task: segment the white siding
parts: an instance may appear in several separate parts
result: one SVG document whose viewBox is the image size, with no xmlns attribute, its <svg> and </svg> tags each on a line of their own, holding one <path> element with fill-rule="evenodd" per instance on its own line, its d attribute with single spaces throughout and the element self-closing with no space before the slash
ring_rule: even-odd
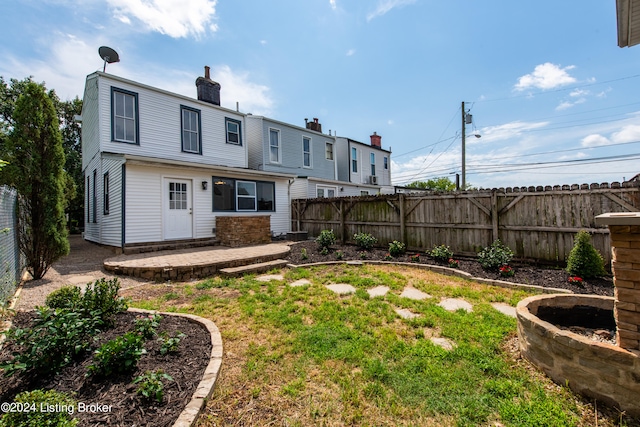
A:
<svg viewBox="0 0 640 427">
<path fill-rule="evenodd" d="M 257 170 L 263 170 L 264 154 L 263 150 L 265 146 L 263 140 L 263 118 L 259 116 L 246 116 L 246 132 L 248 156 L 248 167 Z"/>
<path fill-rule="evenodd" d="M 106 245 L 122 247 L 122 165 L 124 162 L 123 158 L 111 156 L 104 156 L 102 162 L 102 175 L 99 177 L 101 186 L 99 201 L 101 208 L 99 212 L 101 219 L 100 225 L 101 229 L 101 243 Z M 104 214 L 104 174 L 109 173 L 109 210 L 108 214 Z"/>
<path fill-rule="evenodd" d="M 297 199 L 305 199 L 311 197 L 308 195 L 309 189 L 309 180 L 305 178 L 296 178 L 292 184 L 290 188 L 290 194 L 292 200 Z M 316 196 L 311 196 L 312 197 Z"/>
<path fill-rule="evenodd" d="M 101 222 L 101 208 L 100 197 L 102 185 L 101 178 L 101 163 L 99 157 L 94 157 L 88 164 L 84 172 L 84 176 L 85 188 L 84 192 L 85 206 L 85 228 L 84 235 L 85 239 L 99 243 L 101 243 L 100 220 Z M 94 207 L 93 199 L 94 197 L 94 187 L 96 193 L 97 201 L 97 206 Z M 96 212 L 96 222 L 93 222 L 94 216 L 94 209 Z M 94 170 L 97 178 L 94 186 Z"/>
<path fill-rule="evenodd" d="M 125 204 L 126 208 L 125 221 L 125 244 L 148 242 L 162 241 L 162 191 L 161 172 L 156 168 L 149 168 L 136 165 L 126 164 Z"/>
<path fill-rule="evenodd" d="M 98 155 L 100 147 L 99 134 L 100 136 L 99 119 L 99 102 L 98 79 L 96 74 L 88 77 L 86 82 L 83 101 L 82 116 L 81 134 L 82 154 L 82 167 L 84 171 L 87 168 L 90 162 Z"/>
<path fill-rule="evenodd" d="M 166 92 L 133 82 L 119 79 L 100 73 L 100 137 L 102 151 L 177 160 L 210 165 L 223 165 L 233 167 L 247 167 L 245 124 L 244 115 L 197 100 Z M 111 141 L 111 87 L 136 93 L 138 97 L 139 145 Z M 202 154 L 187 153 L 182 152 L 181 131 L 181 105 L 199 110 L 201 118 Z M 227 144 L 225 118 L 241 121 L 242 145 Z"/>
</svg>

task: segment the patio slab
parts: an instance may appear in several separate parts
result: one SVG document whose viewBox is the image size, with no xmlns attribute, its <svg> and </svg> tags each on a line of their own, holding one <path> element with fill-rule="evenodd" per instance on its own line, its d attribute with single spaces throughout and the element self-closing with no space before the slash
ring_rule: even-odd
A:
<svg viewBox="0 0 640 427">
<path fill-rule="evenodd" d="M 404 319 L 413 319 L 421 316 L 420 314 L 411 312 L 409 309 L 397 309 L 396 307 L 395 311 L 398 315 Z"/>
<path fill-rule="evenodd" d="M 340 295 L 345 295 L 355 293 L 356 289 L 351 285 L 347 284 L 329 284 L 331 285 L 326 285 L 326 288 Z"/>
<path fill-rule="evenodd" d="M 300 287 L 310 285 L 311 283 L 312 282 L 307 279 L 299 279 L 289 284 L 290 287 Z"/>
<path fill-rule="evenodd" d="M 400 296 L 401 297 L 407 298 L 415 300 L 423 300 L 428 298 L 432 298 L 432 296 L 417 289 L 412 287 L 408 287 L 403 290 L 403 291 Z"/>
<path fill-rule="evenodd" d="M 284 276 L 280 274 L 274 274 L 270 275 L 263 275 L 256 278 L 257 281 L 265 282 L 276 281 L 280 281 L 284 280 Z"/>
<path fill-rule="evenodd" d="M 366 290 L 371 298 L 382 296 L 384 296 L 389 292 L 390 288 L 386 286 L 377 286 L 377 287 Z"/>
<path fill-rule="evenodd" d="M 505 303 L 491 303 L 492 307 L 504 314 L 510 317 L 516 318 L 516 308 L 509 305 Z"/>
<path fill-rule="evenodd" d="M 442 299 L 438 305 L 442 307 L 448 311 L 456 311 L 460 309 L 469 312 L 473 311 L 473 306 L 465 300 L 459 299 L 450 298 Z"/>
<path fill-rule="evenodd" d="M 456 346 L 455 343 L 454 343 L 446 338 L 438 337 L 432 337 L 430 340 L 433 344 L 438 346 L 444 349 L 449 351 L 453 350 Z"/>
</svg>

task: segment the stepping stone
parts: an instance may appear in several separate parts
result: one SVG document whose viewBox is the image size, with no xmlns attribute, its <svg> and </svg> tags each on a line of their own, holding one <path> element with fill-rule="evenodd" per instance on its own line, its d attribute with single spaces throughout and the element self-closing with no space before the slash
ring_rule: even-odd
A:
<svg viewBox="0 0 640 427">
<path fill-rule="evenodd" d="M 407 309 L 395 309 L 395 312 L 401 317 L 405 319 L 412 319 L 418 317 L 420 317 L 420 314 L 418 314 L 414 313 Z"/>
<path fill-rule="evenodd" d="M 491 303 L 492 307 L 504 314 L 511 317 L 515 318 L 516 316 L 516 308 L 505 303 Z"/>
<path fill-rule="evenodd" d="M 66 281 L 70 284 L 75 285 L 85 285 L 89 283 L 93 283 L 95 280 L 93 276 L 83 275 L 75 275 L 67 278 L 66 277 Z"/>
<path fill-rule="evenodd" d="M 460 309 L 470 312 L 473 310 L 472 305 L 464 300 L 460 299 L 444 298 L 438 305 L 442 307 L 448 311 L 456 311 Z"/>
<path fill-rule="evenodd" d="M 352 286 L 347 284 L 329 284 L 331 285 L 326 285 L 326 288 L 340 295 L 343 295 L 355 293 L 356 289 Z"/>
<path fill-rule="evenodd" d="M 270 275 L 263 275 L 256 278 L 257 281 L 265 282 L 274 281 L 279 281 L 284 280 L 284 276 L 280 274 L 274 274 Z"/>
<path fill-rule="evenodd" d="M 300 279 L 298 280 L 293 282 L 288 285 L 291 287 L 300 287 L 305 286 L 311 284 L 311 282 L 307 279 Z"/>
<path fill-rule="evenodd" d="M 403 290 L 403 291 L 400 296 L 401 297 L 407 298 L 415 300 L 421 300 L 429 298 L 432 298 L 432 296 L 412 287 L 408 287 Z"/>
<path fill-rule="evenodd" d="M 370 289 L 366 290 L 371 298 L 372 298 L 380 296 L 384 296 L 388 293 L 390 289 L 388 287 L 384 286 L 380 286 Z"/>
<path fill-rule="evenodd" d="M 454 349 L 455 347 L 455 343 L 454 343 L 449 340 L 445 338 L 439 337 L 433 337 L 430 339 L 433 344 L 438 346 L 444 349 L 449 351 Z"/>
</svg>

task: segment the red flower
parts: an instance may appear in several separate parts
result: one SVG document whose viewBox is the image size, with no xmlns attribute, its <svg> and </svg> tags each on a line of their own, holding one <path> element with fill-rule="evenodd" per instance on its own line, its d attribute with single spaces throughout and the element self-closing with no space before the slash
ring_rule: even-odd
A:
<svg viewBox="0 0 640 427">
<path fill-rule="evenodd" d="M 577 276 L 570 276 L 568 279 L 569 283 L 573 283 L 580 284 L 583 282 L 583 279 Z"/>
</svg>

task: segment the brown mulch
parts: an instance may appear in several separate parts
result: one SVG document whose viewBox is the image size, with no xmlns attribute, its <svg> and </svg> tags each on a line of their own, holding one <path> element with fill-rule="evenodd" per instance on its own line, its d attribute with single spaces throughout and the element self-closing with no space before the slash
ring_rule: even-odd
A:
<svg viewBox="0 0 640 427">
<path fill-rule="evenodd" d="M 76 401 L 89 405 L 94 404 L 110 406 L 107 412 L 79 412 L 74 415 L 80 421 L 79 426 L 148 426 L 160 427 L 173 425 L 191 398 L 201 380 L 205 369 L 209 362 L 211 350 L 210 334 L 200 325 L 178 316 L 163 315 L 157 329 L 158 335 L 165 331 L 171 338 L 181 332 L 187 335 L 180 341 L 178 354 L 160 355 L 160 345 L 154 337 L 145 342 L 146 353 L 139 360 L 136 370 L 129 374 L 120 374 L 105 378 L 86 377 L 87 367 L 92 361 L 92 351 L 87 352 L 74 364 L 66 367 L 56 376 L 40 377 L 22 373 L 9 377 L 0 376 L 0 402 L 12 402 L 16 394 L 24 390 L 45 389 L 54 389 L 60 392 L 74 393 Z M 132 384 L 133 379 L 147 371 L 155 371 L 161 369 L 173 378 L 173 381 L 164 381 L 164 397 L 162 403 L 145 400 L 136 393 L 137 384 Z M 97 335 L 98 341 L 92 345 L 92 350 L 109 340 L 133 330 L 134 321 L 140 314 L 125 312 L 117 315 L 114 327 Z M 18 312 L 13 320 L 14 326 L 25 327 L 33 318 L 34 312 Z M 13 347 L 7 342 L 0 352 L 0 363 L 9 360 Z"/>
<path fill-rule="evenodd" d="M 503 277 L 497 272 L 484 270 L 476 260 L 472 259 L 454 257 L 459 263 L 457 269 L 469 273 L 474 277 L 485 278 L 538 286 L 567 289 L 579 294 L 592 294 L 608 296 L 613 296 L 614 289 L 612 276 L 585 280 L 582 285 L 573 284 L 568 282 L 569 273 L 559 268 L 554 269 L 528 264 L 515 262 L 511 264 L 515 272 L 514 277 Z M 380 248 L 374 248 L 366 252 L 354 245 L 343 245 L 335 244 L 331 246 L 330 251 L 327 255 L 321 255 L 318 244 L 310 240 L 293 244 L 287 260 L 296 265 L 312 263 L 334 261 L 338 260 L 338 252 L 342 252 L 342 260 L 367 260 L 384 261 L 388 251 Z M 446 266 L 446 264 L 439 263 L 424 253 L 420 252 L 419 263 Z M 411 250 L 404 255 L 394 259 L 400 262 L 410 262 L 410 256 L 419 253 Z M 306 249 L 307 259 L 303 257 L 303 249 Z"/>
</svg>

